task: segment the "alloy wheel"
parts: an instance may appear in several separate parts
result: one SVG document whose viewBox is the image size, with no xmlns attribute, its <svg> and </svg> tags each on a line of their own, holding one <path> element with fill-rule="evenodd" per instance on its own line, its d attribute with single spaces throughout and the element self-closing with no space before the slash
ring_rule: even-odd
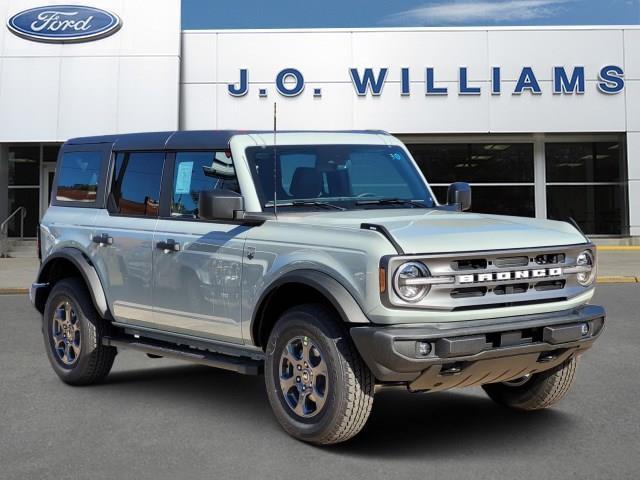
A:
<svg viewBox="0 0 640 480">
<path fill-rule="evenodd" d="M 279 364 L 279 376 L 280 386 L 286 405 L 297 415 L 304 418 L 314 417 L 321 412 L 325 404 L 329 387 L 327 364 L 319 347 L 307 336 L 299 336 L 290 340 L 282 351 Z"/>
<path fill-rule="evenodd" d="M 58 359 L 67 367 L 71 367 L 77 362 L 80 355 L 81 347 L 81 337 L 80 322 L 74 306 L 69 300 L 64 300 L 57 305 L 54 311 L 54 317 L 52 327 L 53 349 Z"/>
</svg>

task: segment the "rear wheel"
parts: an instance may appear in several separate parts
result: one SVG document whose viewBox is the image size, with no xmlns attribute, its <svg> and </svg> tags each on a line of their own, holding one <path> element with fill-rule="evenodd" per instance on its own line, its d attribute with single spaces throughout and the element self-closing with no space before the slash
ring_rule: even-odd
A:
<svg viewBox="0 0 640 480">
<path fill-rule="evenodd" d="M 520 410 L 536 410 L 550 407 L 562 399 L 568 392 L 574 381 L 578 358 L 574 357 L 549 370 L 507 382 L 483 385 L 482 387 L 490 398 L 501 405 Z"/>
<path fill-rule="evenodd" d="M 102 339 L 108 326 L 95 309 L 85 284 L 77 277 L 62 280 L 55 284 L 47 300 L 43 316 L 43 331 L 45 347 L 50 362 L 57 375 L 66 383 L 74 385 L 86 385 L 96 383 L 103 379 L 110 371 L 117 351 L 115 347 L 102 345 Z"/>
<path fill-rule="evenodd" d="M 356 435 L 365 425 L 372 407 L 374 388 L 374 379 L 370 371 L 361 359 L 345 329 L 332 311 L 321 305 L 310 304 L 295 307 L 285 312 L 277 322 L 270 336 L 266 351 L 265 380 L 270 403 L 276 417 L 284 429 L 295 438 L 315 444 L 330 444 L 342 442 Z"/>
</svg>

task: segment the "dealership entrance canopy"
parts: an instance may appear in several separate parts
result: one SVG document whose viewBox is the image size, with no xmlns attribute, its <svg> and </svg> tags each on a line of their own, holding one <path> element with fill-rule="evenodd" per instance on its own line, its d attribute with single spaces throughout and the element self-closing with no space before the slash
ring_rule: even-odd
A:
<svg viewBox="0 0 640 480">
<path fill-rule="evenodd" d="M 59 144 L 71 137 L 111 133 L 187 129 L 271 129 L 274 102 L 278 103 L 278 125 L 283 129 L 384 129 L 402 138 L 442 201 L 448 183 L 467 180 L 473 187 L 474 211 L 576 221 L 589 234 L 607 236 L 640 236 L 640 27 L 441 28 L 181 31 L 179 0 L 89 0 L 58 5 L 32 0 L 0 0 L 0 12 L 7 26 L 0 30 L 0 222 L 22 205 L 26 211 L 24 236 L 34 236 L 37 222 L 46 209 Z M 19 235 L 19 221 L 10 224 L 10 235 Z"/>
</svg>

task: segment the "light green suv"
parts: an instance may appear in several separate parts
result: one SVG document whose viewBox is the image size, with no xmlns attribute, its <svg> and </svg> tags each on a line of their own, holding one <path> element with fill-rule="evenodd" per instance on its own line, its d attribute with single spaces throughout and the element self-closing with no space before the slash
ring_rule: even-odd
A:
<svg viewBox="0 0 640 480">
<path fill-rule="evenodd" d="M 551 406 L 566 394 L 573 380 L 578 356 L 591 346 L 604 327 L 604 309 L 590 304 L 596 273 L 595 248 L 575 226 L 563 222 L 470 213 L 471 193 L 468 184 L 456 183 L 449 188 L 447 204 L 439 204 L 403 143 L 385 132 L 277 132 L 189 131 L 103 136 L 68 140 L 60 151 L 51 202 L 40 228 L 41 269 L 30 293 L 35 307 L 42 313 L 45 348 L 54 370 L 67 384 L 86 385 L 105 379 L 120 348 L 133 348 L 155 357 L 172 357 L 247 374 L 264 374 L 268 397 L 278 422 L 294 437 L 317 444 L 341 443 L 359 433 L 370 415 L 376 386 L 405 386 L 408 390 L 428 392 L 479 385 L 499 404 L 527 411 Z"/>
</svg>

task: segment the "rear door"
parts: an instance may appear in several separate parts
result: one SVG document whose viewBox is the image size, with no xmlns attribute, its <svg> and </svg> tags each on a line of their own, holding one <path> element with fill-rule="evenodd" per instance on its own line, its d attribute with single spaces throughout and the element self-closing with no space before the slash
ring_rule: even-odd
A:
<svg viewBox="0 0 640 480">
<path fill-rule="evenodd" d="M 247 228 L 236 222 L 216 222 L 204 221 L 198 218 L 198 199 L 200 191 L 219 189 L 239 190 L 230 156 L 227 152 L 201 151 L 197 152 L 180 152 L 169 154 L 165 171 L 162 206 L 154 238 L 153 262 L 154 294 L 154 321 L 157 327 L 172 332 L 216 339 L 236 343 L 242 343 L 240 320 L 241 314 L 241 277 L 244 242 Z"/>
<path fill-rule="evenodd" d="M 93 235 L 94 251 L 93 256 L 106 294 L 110 309 L 117 322 L 142 326 L 153 326 L 152 311 L 152 272 L 153 235 L 158 217 L 161 184 L 165 152 L 117 152 L 109 180 L 110 187 L 107 196 L 107 208 L 100 211 L 96 219 Z"/>
</svg>

